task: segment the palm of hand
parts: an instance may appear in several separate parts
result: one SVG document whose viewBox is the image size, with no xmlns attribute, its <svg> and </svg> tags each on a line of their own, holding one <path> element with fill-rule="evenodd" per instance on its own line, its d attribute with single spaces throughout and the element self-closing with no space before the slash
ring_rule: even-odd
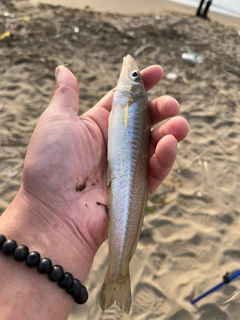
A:
<svg viewBox="0 0 240 320">
<path fill-rule="evenodd" d="M 26 191 L 35 197 L 52 211 L 66 221 L 71 221 L 77 229 L 83 228 L 87 230 L 89 234 L 99 236 L 96 241 L 100 245 L 102 241 L 106 238 L 107 230 L 107 217 L 104 206 L 99 206 L 97 203 L 107 204 L 107 175 L 106 142 L 100 129 L 96 123 L 91 119 L 87 117 L 78 117 L 75 111 L 68 113 L 53 113 L 47 109 L 41 117 L 35 130 L 29 145 L 27 154 L 24 165 L 23 178 L 23 185 Z M 102 120 L 106 122 L 106 128 L 108 112 L 106 112 L 106 116 Z M 88 214 L 83 215 L 81 211 L 87 211 Z"/>
</svg>

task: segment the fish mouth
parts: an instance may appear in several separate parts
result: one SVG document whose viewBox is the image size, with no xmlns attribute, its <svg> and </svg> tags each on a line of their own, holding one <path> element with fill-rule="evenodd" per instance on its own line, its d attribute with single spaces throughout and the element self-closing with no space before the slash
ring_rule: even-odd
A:
<svg viewBox="0 0 240 320">
<path fill-rule="evenodd" d="M 132 73 L 132 71 L 136 70 L 140 71 L 138 70 L 138 66 L 136 62 L 132 56 L 130 55 L 126 55 L 123 59 L 123 69 L 125 69 L 124 73 L 128 73 L 128 74 Z"/>
<path fill-rule="evenodd" d="M 123 57 L 123 62 L 125 62 L 126 61 L 129 56 L 130 58 L 130 55 L 127 55 Z"/>
<path fill-rule="evenodd" d="M 126 62 L 126 60 L 132 61 L 136 62 L 135 61 L 132 56 L 128 54 L 129 55 L 127 55 L 123 58 L 123 62 Z"/>
</svg>

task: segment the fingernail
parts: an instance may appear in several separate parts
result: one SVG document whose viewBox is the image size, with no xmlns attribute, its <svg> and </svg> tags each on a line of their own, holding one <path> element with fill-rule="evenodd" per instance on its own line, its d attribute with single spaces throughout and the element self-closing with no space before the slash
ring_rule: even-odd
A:
<svg viewBox="0 0 240 320">
<path fill-rule="evenodd" d="M 55 79 L 57 83 L 59 79 L 59 75 L 61 71 L 61 66 L 58 66 L 55 70 Z"/>
<path fill-rule="evenodd" d="M 59 84 L 60 80 L 61 70 L 61 66 L 58 66 L 55 70 L 55 78 L 54 91 L 55 91 Z"/>
</svg>

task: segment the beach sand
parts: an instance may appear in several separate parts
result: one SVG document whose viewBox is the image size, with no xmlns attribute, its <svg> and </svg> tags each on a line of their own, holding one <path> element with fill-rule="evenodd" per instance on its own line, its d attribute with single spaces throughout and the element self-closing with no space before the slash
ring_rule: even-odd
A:
<svg viewBox="0 0 240 320">
<path fill-rule="evenodd" d="M 123 314 L 116 305 L 102 313 L 99 304 L 99 296 L 107 265 L 107 242 L 99 249 L 86 283 L 89 293 L 89 301 L 83 306 L 74 305 L 69 319 L 118 320 L 128 319 L 139 320 L 163 319 L 174 320 L 238 320 L 240 312 L 240 284 L 238 279 L 205 298 L 193 307 L 189 301 L 221 281 L 223 274 L 240 269 L 240 199 L 240 167 L 239 163 L 240 145 L 239 141 L 240 109 L 240 36 L 236 29 L 216 22 L 199 19 L 193 15 L 178 13 L 136 16 L 102 13 L 48 5 L 32 6 L 28 1 L 6 2 L 0 4 L 1 35 L 8 30 L 11 35 L 0 40 L 0 69 L 1 73 L 0 100 L 0 146 L 0 211 L 4 210 L 16 193 L 20 185 L 22 165 L 28 142 L 39 117 L 46 107 L 52 95 L 54 86 L 54 68 L 65 63 L 78 79 L 81 93 L 79 114 L 91 108 L 109 89 L 116 85 L 123 57 L 127 54 L 133 55 L 141 69 L 153 64 L 161 64 L 166 72 L 164 78 L 149 94 L 149 100 L 161 95 L 171 95 L 181 103 L 181 113 L 190 123 L 191 130 L 187 139 L 179 144 L 177 160 L 171 173 L 148 202 L 145 219 L 138 246 L 131 263 L 131 271 L 133 302 L 129 317 Z M 204 62 L 197 63 L 182 59 L 182 53 L 196 52 Z M 171 73 L 175 74 L 176 80 L 170 78 Z"/>
</svg>

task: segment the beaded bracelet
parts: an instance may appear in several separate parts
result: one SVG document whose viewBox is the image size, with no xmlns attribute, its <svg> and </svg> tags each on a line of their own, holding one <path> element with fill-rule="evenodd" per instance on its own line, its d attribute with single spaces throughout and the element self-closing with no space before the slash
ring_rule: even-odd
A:
<svg viewBox="0 0 240 320">
<path fill-rule="evenodd" d="M 43 258 L 41 259 L 40 255 L 37 251 L 33 251 L 29 252 L 28 246 L 22 245 L 18 246 L 16 241 L 11 239 L 7 240 L 3 234 L 0 234 L 0 249 L 4 255 L 8 256 L 13 255 L 13 259 L 18 262 L 22 262 L 25 261 L 26 266 L 30 268 L 37 268 L 38 273 L 43 274 L 48 274 L 49 280 L 53 282 L 57 282 L 60 288 L 64 289 L 67 293 L 73 297 L 75 303 L 80 304 L 84 304 L 88 299 L 88 293 L 86 288 L 78 279 L 74 279 L 71 273 L 67 272 L 64 272 L 63 268 L 59 265 L 52 265 L 50 258 Z"/>
</svg>

